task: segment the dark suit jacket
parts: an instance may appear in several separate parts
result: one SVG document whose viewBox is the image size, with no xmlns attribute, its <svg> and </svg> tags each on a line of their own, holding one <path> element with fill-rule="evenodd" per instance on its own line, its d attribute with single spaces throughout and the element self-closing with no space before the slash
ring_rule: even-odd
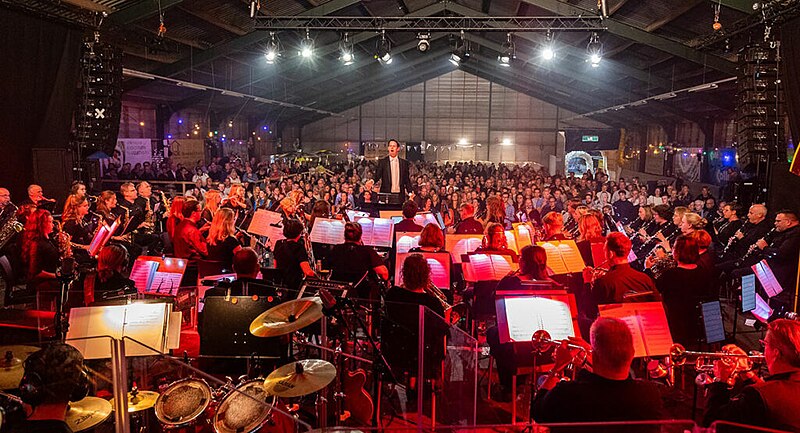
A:
<svg viewBox="0 0 800 433">
<path fill-rule="evenodd" d="M 391 175 L 391 170 L 388 156 L 379 160 L 374 180 L 376 181 L 381 181 L 380 193 L 391 193 L 392 180 Z M 402 196 L 406 197 L 408 193 L 412 191 L 412 187 L 409 174 L 409 162 L 405 159 L 397 157 L 399 158 L 400 174 L 400 191 Z"/>
</svg>

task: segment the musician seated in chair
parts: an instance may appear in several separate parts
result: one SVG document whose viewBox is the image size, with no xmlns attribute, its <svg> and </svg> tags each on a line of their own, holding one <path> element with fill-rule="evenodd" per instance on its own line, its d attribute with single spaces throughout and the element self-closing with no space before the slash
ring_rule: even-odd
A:
<svg viewBox="0 0 800 433">
<path fill-rule="evenodd" d="M 120 298 L 127 292 L 137 293 L 134 281 L 125 277 L 122 273 L 128 263 L 129 255 L 125 247 L 117 244 L 104 246 L 98 255 L 97 274 L 89 274 L 84 281 L 84 300 L 86 305 L 90 305 L 97 301 L 101 301 L 110 297 L 116 297 L 118 293 Z"/>
<path fill-rule="evenodd" d="M 90 385 L 84 369 L 83 357 L 77 349 L 64 343 L 55 343 L 31 354 L 24 362 L 24 375 L 20 385 L 20 393 L 23 401 L 32 407 L 32 413 L 22 422 L 11 426 L 9 433 L 34 433 L 38 432 L 57 433 L 73 433 L 65 421 L 69 402 L 75 402 L 83 399 L 88 393 Z"/>
<path fill-rule="evenodd" d="M 264 280 L 258 278 L 260 270 L 259 258 L 256 252 L 251 248 L 247 247 L 238 249 L 234 254 L 233 259 L 233 269 L 236 274 L 236 279 L 233 283 L 220 284 L 206 291 L 204 296 L 250 296 L 254 295 L 261 296 L 276 296 L 276 291 L 274 287 L 266 285 Z"/>
<path fill-rule="evenodd" d="M 714 376 L 722 380 L 709 384 L 706 391 L 708 396 L 704 422 L 708 424 L 717 420 L 721 420 L 783 431 L 800 431 L 800 348 L 800 322 L 786 319 L 779 319 L 770 323 L 766 335 L 761 341 L 769 376 L 762 380 L 750 368 L 748 359 L 742 358 L 737 362 L 727 363 L 717 360 L 714 365 Z M 742 349 L 734 345 L 723 346 L 725 352 L 740 355 L 747 355 Z M 716 431 L 731 431 L 734 429 L 718 426 Z"/>
<path fill-rule="evenodd" d="M 560 423 L 645 420 L 658 420 L 663 417 L 662 410 L 663 406 L 657 386 L 653 383 L 631 379 L 629 373 L 634 354 L 633 338 L 627 324 L 621 320 L 613 318 L 599 318 L 591 327 L 590 338 L 591 346 L 581 339 L 569 337 L 570 344 L 582 346 L 587 354 L 587 362 L 574 381 L 561 381 L 561 375 L 567 364 L 574 362 L 580 365 L 577 349 L 571 349 L 563 343 L 556 349 L 554 366 L 540 387 L 531 404 L 531 417 L 538 423 Z M 637 425 L 625 429 L 613 427 L 613 431 L 640 432 L 660 431 L 659 426 L 651 427 Z M 597 431 L 597 427 L 578 430 L 573 427 L 566 427 L 560 431 L 576 433 L 580 431 Z M 551 427 L 552 432 L 558 432 L 557 427 Z"/>
<path fill-rule="evenodd" d="M 426 290 L 431 283 L 430 276 L 430 266 L 421 254 L 413 253 L 406 258 L 401 271 L 402 279 L 402 286 L 394 286 L 388 292 L 385 298 L 385 317 L 382 321 L 381 346 L 395 376 L 403 382 L 402 375 L 407 374 L 413 389 L 418 366 L 419 306 L 424 306 L 439 316 L 444 316 L 444 308 L 441 301 Z M 433 373 L 437 370 L 443 355 L 443 344 L 439 345 L 435 338 L 426 338 L 425 365 L 437 368 L 426 372 L 426 377 L 432 377 L 429 373 Z M 436 326 L 436 322 L 426 320 L 426 328 L 430 329 Z"/>
<path fill-rule="evenodd" d="M 504 226 L 500 223 L 489 223 L 487 226 L 485 235 L 483 239 L 482 246 L 476 249 L 473 253 L 480 254 L 489 254 L 510 256 L 515 263 L 519 260 L 516 252 L 508 248 L 508 242 L 505 233 Z"/>
<path fill-rule="evenodd" d="M 628 256 L 632 247 L 632 242 L 626 235 L 620 232 L 614 232 L 607 235 L 604 250 L 608 271 L 601 275 L 597 275 L 597 269 L 589 268 L 584 269 L 584 282 L 591 284 L 591 299 L 594 309 L 599 305 L 620 303 L 629 301 L 636 302 L 643 302 L 659 298 L 653 280 L 646 274 L 633 269 L 628 262 Z"/>
<path fill-rule="evenodd" d="M 402 207 L 403 220 L 395 224 L 394 228 L 395 232 L 421 232 L 424 227 L 418 224 L 413 220 L 419 208 L 413 200 L 407 200 Z"/>
<path fill-rule="evenodd" d="M 367 274 L 373 272 L 381 282 L 389 281 L 389 272 L 382 259 L 373 248 L 362 244 L 362 226 L 356 222 L 346 222 L 344 232 L 344 239 L 345 243 L 334 246 L 328 257 L 328 265 L 331 270 L 331 280 L 357 283 L 366 279 Z M 376 284 L 362 283 L 357 288 L 359 298 L 369 298 L 375 288 L 379 289 Z"/>
<path fill-rule="evenodd" d="M 274 253 L 276 269 L 283 275 L 283 281 L 289 290 L 297 291 L 305 277 L 315 277 L 316 275 L 310 264 L 310 259 L 302 239 L 303 233 L 303 226 L 301 222 L 294 219 L 289 219 L 284 221 L 283 232 L 285 239 L 280 240 L 276 243 Z"/>
</svg>

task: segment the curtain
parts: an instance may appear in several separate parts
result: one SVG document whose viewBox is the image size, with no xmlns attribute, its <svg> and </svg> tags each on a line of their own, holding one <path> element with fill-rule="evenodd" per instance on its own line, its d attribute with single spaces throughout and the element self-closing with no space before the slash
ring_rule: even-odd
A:
<svg viewBox="0 0 800 433">
<path fill-rule="evenodd" d="M 65 148 L 69 145 L 72 117 L 76 103 L 80 66 L 80 53 L 82 41 L 82 30 L 18 11 L 0 7 L 0 51 L 4 60 L 0 63 L 0 186 L 10 189 L 14 201 L 19 203 L 26 195 L 26 186 L 33 182 L 33 148 Z M 51 191 L 58 194 L 62 191 Z"/>
<path fill-rule="evenodd" d="M 800 145 L 800 18 L 796 18 L 783 24 L 781 30 L 781 49 L 782 69 L 781 71 L 784 94 L 784 98 L 786 102 L 786 111 L 788 116 L 793 142 L 796 146 Z"/>
</svg>

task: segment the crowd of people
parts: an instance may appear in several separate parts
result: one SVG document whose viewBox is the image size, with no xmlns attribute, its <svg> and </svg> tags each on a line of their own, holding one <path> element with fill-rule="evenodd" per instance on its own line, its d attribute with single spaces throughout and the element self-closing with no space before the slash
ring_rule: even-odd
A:
<svg viewBox="0 0 800 433">
<path fill-rule="evenodd" d="M 762 204 L 752 204 L 745 215 L 743 207 L 729 196 L 719 201 L 706 185 L 694 195 L 687 184 L 642 184 L 638 178 L 612 180 L 601 170 L 580 177 L 548 174 L 542 167 L 468 162 L 409 162 L 398 156 L 399 143 L 390 140 L 387 158 L 322 164 L 296 161 L 260 162 L 255 158 L 217 158 L 190 168 L 165 161 L 106 171 L 116 188 L 98 190 L 76 181 L 65 203 L 58 225 L 53 223 L 54 203 L 45 197 L 40 186 L 32 184 L 20 206 L 13 205 L 9 191 L 0 187 L 0 229 L 15 221 L 25 226 L 21 236 L 4 239 L 0 230 L 0 248 L 34 292 L 54 291 L 61 259 L 69 255 L 96 272 L 89 301 L 134 283 L 125 277 L 126 265 L 139 254 L 163 254 L 189 260 L 191 270 L 183 278 L 192 285 L 198 276 L 233 270 L 244 279 L 256 280 L 265 240 L 245 232 L 251 217 L 259 208 L 277 212 L 282 218 L 283 239 L 269 245 L 275 266 L 262 266 L 263 277 L 296 291 L 306 279 L 319 277 L 322 268 L 329 269 L 335 280 L 367 285 L 356 289 L 359 296 L 368 298 L 391 280 L 393 260 L 361 242 L 362 228 L 358 222 L 345 223 L 343 245 L 312 244 L 308 236 L 317 218 L 344 217 L 354 210 L 375 217 L 387 204 L 401 207 L 403 219 L 395 224 L 395 232 L 420 232 L 419 246 L 412 253 L 443 252 L 447 234 L 483 234 L 483 244 L 472 253 L 505 255 L 518 264 L 519 270 L 492 285 L 491 293 L 520 287 L 526 281 L 549 282 L 576 295 L 581 335 L 590 335 L 597 358 L 595 374 L 584 377 L 593 385 L 626 380 L 632 353 L 609 346 L 628 344 L 620 325 L 598 318 L 601 305 L 625 302 L 662 301 L 673 339 L 692 349 L 704 343 L 697 313 L 698 303 L 718 299 L 721 285 L 746 273 L 753 263 L 766 259 L 784 292 L 769 299 L 774 321 L 794 310 L 798 256 L 800 252 L 800 222 L 794 209 L 769 210 Z M 386 299 L 428 306 L 440 315 L 454 299 L 480 303 L 477 286 L 471 287 L 454 271 L 452 285 L 432 294 L 430 268 L 422 255 L 410 254 Z M 581 275 L 555 276 L 547 262 L 547 253 L 536 241 L 574 240 L 587 267 Z M 491 327 L 486 335 L 504 386 L 518 362 Z M 517 250 L 508 247 L 506 232 L 520 223 L 531 228 L 533 244 Z M 113 227 L 111 242 L 95 258 L 86 252 L 99 226 Z M 534 418 L 561 393 L 549 383 L 533 403 Z M 641 405 L 650 401 L 649 390 L 617 390 L 632 399 L 641 391 Z M 422 225 L 414 218 L 420 213 L 431 213 L 442 223 Z M 800 344 L 794 335 L 782 339 L 780 353 Z M 193 182 L 183 195 L 168 184 L 174 181 Z M 399 312 L 393 320 L 413 329 L 406 314 Z M 155 188 L 149 180 L 167 181 Z M 388 329 L 386 336 L 405 332 Z M 409 358 L 401 351 L 396 362 Z M 56 230 L 56 242 L 48 241 Z"/>
</svg>

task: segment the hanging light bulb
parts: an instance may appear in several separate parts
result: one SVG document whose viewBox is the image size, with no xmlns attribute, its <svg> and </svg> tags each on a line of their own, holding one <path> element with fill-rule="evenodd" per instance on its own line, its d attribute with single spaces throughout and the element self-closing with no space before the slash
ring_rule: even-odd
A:
<svg viewBox="0 0 800 433">
<path fill-rule="evenodd" d="M 541 55 L 544 60 L 550 61 L 555 57 L 555 53 L 553 45 L 553 39 L 552 34 L 550 30 L 548 30 L 545 43 L 542 48 Z"/>
<path fill-rule="evenodd" d="M 305 38 L 301 41 L 299 53 L 301 57 L 306 58 L 310 58 L 313 56 L 314 48 L 314 41 L 310 37 L 310 33 L 308 29 L 306 29 L 306 34 Z"/>
<path fill-rule="evenodd" d="M 722 24 L 720 23 L 721 1 L 722 0 L 719 0 L 718 3 L 713 6 L 714 8 L 714 21 L 712 25 L 712 27 L 714 31 L 720 31 L 722 28 Z"/>
<path fill-rule="evenodd" d="M 382 30 L 381 39 L 379 40 L 376 53 L 374 57 L 382 64 L 387 65 L 392 63 L 391 46 L 390 42 L 386 39 L 385 34 L 385 30 Z"/>
<path fill-rule="evenodd" d="M 512 39 L 512 34 L 508 32 L 507 36 L 507 40 L 502 47 L 503 51 L 498 57 L 498 62 L 501 66 L 506 67 L 510 67 L 512 62 L 515 58 L 515 47 L 514 43 Z"/>
<path fill-rule="evenodd" d="M 267 45 L 267 49 L 265 53 L 265 59 L 268 64 L 274 64 L 280 56 L 280 45 L 278 40 L 274 32 L 270 32 L 270 40 Z"/>
<path fill-rule="evenodd" d="M 340 53 L 339 59 L 345 66 L 353 64 L 355 60 L 353 44 L 349 40 L 347 31 L 345 32 L 342 40 L 339 45 Z"/>
<path fill-rule="evenodd" d="M 449 57 L 449 61 L 456 66 L 458 66 L 462 63 L 468 60 L 470 56 L 469 48 L 465 39 L 465 35 L 463 29 L 461 32 L 461 37 L 455 48 Z"/>
<path fill-rule="evenodd" d="M 597 68 L 602 60 L 603 48 L 603 44 L 599 41 L 599 37 L 596 32 L 592 34 L 590 40 L 587 46 L 587 52 L 589 56 L 589 61 L 592 67 Z"/>
</svg>

